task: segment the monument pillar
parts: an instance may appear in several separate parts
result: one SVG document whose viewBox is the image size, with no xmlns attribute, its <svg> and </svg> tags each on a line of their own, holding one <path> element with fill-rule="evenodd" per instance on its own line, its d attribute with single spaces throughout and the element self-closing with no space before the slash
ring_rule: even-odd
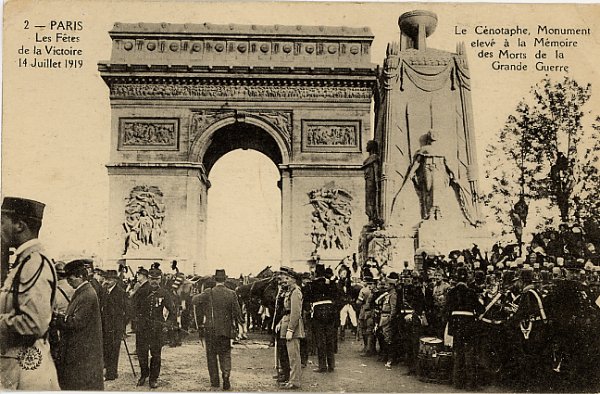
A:
<svg viewBox="0 0 600 394">
<path fill-rule="evenodd" d="M 375 138 L 381 147 L 381 209 L 383 226 L 366 230 L 362 237 L 366 245 L 362 247 L 363 258 L 386 255 L 393 269 L 399 269 L 404 261 L 412 262 L 417 249 L 421 248 L 447 254 L 452 250 L 467 248 L 487 237 L 479 212 L 476 152 L 470 93 L 471 86 L 468 66 L 463 44 L 458 44 L 455 53 L 427 47 L 426 38 L 435 32 L 438 17 L 432 12 L 418 10 L 405 13 L 399 17 L 400 43 L 389 43 L 384 65 L 379 74 L 378 104 L 375 110 L 376 127 Z M 384 248 L 392 249 L 385 253 L 375 251 Z"/>
</svg>

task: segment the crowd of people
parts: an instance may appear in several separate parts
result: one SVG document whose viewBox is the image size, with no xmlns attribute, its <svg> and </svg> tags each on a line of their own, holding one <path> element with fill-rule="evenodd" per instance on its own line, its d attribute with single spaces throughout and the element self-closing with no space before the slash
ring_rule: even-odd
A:
<svg viewBox="0 0 600 394">
<path fill-rule="evenodd" d="M 35 201 L 21 198 L 5 197 L 2 203 L 2 288 L 0 294 L 0 384 L 4 389 L 37 391 L 52 390 L 103 390 L 105 381 L 115 380 L 118 376 L 118 366 L 121 343 L 125 346 L 133 370 L 131 355 L 136 353 L 139 363 L 140 377 L 136 385 L 143 386 L 148 379 L 150 388 L 157 388 L 161 365 L 161 351 L 167 335 L 178 323 L 178 302 L 176 298 L 177 284 L 182 283 L 177 275 L 168 288 L 163 282 L 163 274 L 156 262 L 149 270 L 142 267 L 138 270 L 135 282 L 129 287 L 117 270 L 95 269 L 91 259 L 78 259 L 67 262 L 53 261 L 47 257 L 38 239 L 45 204 Z M 134 322 L 136 350 L 130 353 L 125 340 L 125 330 L 130 321 Z M 198 311 L 202 312 L 204 304 L 200 301 Z M 230 298 L 232 293 L 236 304 L 235 292 L 228 290 Z M 219 307 L 219 317 L 226 310 Z M 14 251 L 11 265 L 9 252 Z"/>
<path fill-rule="evenodd" d="M 263 305 L 274 339 L 277 368 L 276 379 L 280 389 L 295 390 L 302 387 L 302 374 L 312 353 L 318 361 L 313 373 L 335 373 L 339 341 L 344 341 L 348 330 L 362 343 L 361 357 L 377 357 L 385 369 L 404 362 L 409 372 L 426 381 L 446 383 L 473 391 L 488 383 L 511 383 L 523 390 L 541 388 L 571 388 L 574 382 L 598 388 L 600 372 L 600 264 L 594 243 L 560 233 L 536 237 L 520 257 L 516 246 L 496 246 L 485 256 L 477 249 L 449 251 L 448 256 L 425 252 L 417 257 L 414 269 L 406 262 L 402 270 L 383 269 L 375 260 L 365 262 L 359 271 L 342 263 L 333 269 L 318 262 L 310 272 L 297 272 L 285 266 L 263 281 L 275 284 L 273 306 Z M 140 266 L 133 280 L 124 280 L 123 271 L 94 269 L 92 260 L 78 259 L 65 263 L 48 260 L 37 238 L 42 221 L 44 205 L 35 201 L 6 197 L 2 204 L 2 251 L 14 249 L 12 268 L 6 269 L 7 256 L 3 256 L 3 283 L 0 301 L 1 376 L 3 388 L 35 390 L 102 390 L 105 382 L 118 378 L 119 355 L 123 343 L 135 376 L 132 354 L 136 354 L 139 364 L 138 386 L 158 387 L 163 344 L 177 346 L 190 323 L 197 330 L 205 346 L 210 387 L 231 390 L 231 345 L 244 321 L 240 295 L 226 285 L 227 276 L 222 269 L 186 298 L 179 290 L 186 278 L 176 269 L 167 281 L 157 262 L 148 269 Z M 135 333 L 135 350 L 131 353 L 125 339 L 128 323 Z"/>
<path fill-rule="evenodd" d="M 400 272 L 389 271 L 384 273 L 376 263 L 363 265 L 359 282 L 352 280 L 350 268 L 341 264 L 336 276 L 331 268 L 317 264 L 313 273 L 301 275 L 298 281 L 304 299 L 303 312 L 306 336 L 301 347 L 304 362 L 313 348 L 319 357 L 316 372 L 334 372 L 337 341 L 344 340 L 347 322 L 358 326 L 363 345 L 361 356 L 376 357 L 390 370 L 394 364 L 405 363 L 409 372 L 426 381 L 452 384 L 456 387 L 474 390 L 491 383 L 512 385 L 522 390 L 543 387 L 572 388 L 574 384 L 598 387 L 600 372 L 600 340 L 596 334 L 600 324 L 600 267 L 594 244 L 588 243 L 581 253 L 572 255 L 563 247 L 557 256 L 548 254 L 540 241 L 526 248 L 528 254 L 524 257 L 517 256 L 517 246 L 494 247 L 490 256 L 483 256 L 475 245 L 471 250 L 453 251 L 447 256 L 422 253 L 417 269 L 409 269 L 408 262 Z M 286 363 L 280 363 L 278 380 L 288 382 L 290 368 Z M 276 311 L 275 323 L 281 313 Z"/>
</svg>

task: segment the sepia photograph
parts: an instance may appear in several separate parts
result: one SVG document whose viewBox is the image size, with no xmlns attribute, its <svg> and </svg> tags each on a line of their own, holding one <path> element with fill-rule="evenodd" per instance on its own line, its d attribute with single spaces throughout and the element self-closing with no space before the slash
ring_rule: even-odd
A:
<svg viewBox="0 0 600 394">
<path fill-rule="evenodd" d="M 600 392 L 600 145 L 599 4 L 194 1 L 190 0 L 14 0 L 3 3 L 1 169 L 0 387 L 4 390 L 42 391 L 425 392 Z"/>
</svg>

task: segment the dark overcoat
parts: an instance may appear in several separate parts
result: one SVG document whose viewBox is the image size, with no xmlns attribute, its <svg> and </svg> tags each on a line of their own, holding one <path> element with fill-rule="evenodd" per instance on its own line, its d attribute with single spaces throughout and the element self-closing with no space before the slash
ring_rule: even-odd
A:
<svg viewBox="0 0 600 394">
<path fill-rule="evenodd" d="M 98 298 L 95 291 L 90 283 L 85 283 L 76 290 L 67 309 L 66 317 L 61 327 L 64 333 L 65 351 L 63 357 L 64 363 L 59 380 L 62 390 L 103 390 L 103 346 L 101 316 Z"/>
<path fill-rule="evenodd" d="M 235 292 L 222 285 L 218 285 L 213 288 L 209 289 L 194 297 L 192 303 L 196 308 L 198 320 L 198 324 L 202 324 L 203 320 L 207 334 L 211 334 L 217 336 L 222 336 L 230 338 L 234 338 L 236 334 L 237 324 L 242 322 L 240 306 Z"/>
</svg>

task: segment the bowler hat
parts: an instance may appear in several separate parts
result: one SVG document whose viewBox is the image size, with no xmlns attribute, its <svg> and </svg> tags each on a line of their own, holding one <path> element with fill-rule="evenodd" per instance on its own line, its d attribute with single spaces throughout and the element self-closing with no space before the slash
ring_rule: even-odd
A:
<svg viewBox="0 0 600 394">
<path fill-rule="evenodd" d="M 142 267 L 140 267 L 137 272 L 138 275 L 142 275 L 147 277 L 149 274 L 148 270 Z"/>
<path fill-rule="evenodd" d="M 45 204 L 40 202 L 28 199 L 13 197 L 5 197 L 2 202 L 1 211 L 4 213 L 11 213 L 21 217 L 26 217 L 35 219 L 42 220 Z"/>
<path fill-rule="evenodd" d="M 388 282 L 397 283 L 397 282 L 400 278 L 399 274 L 396 272 L 391 272 L 387 277 Z"/>
<path fill-rule="evenodd" d="M 162 274 L 162 272 L 160 269 L 156 268 L 153 268 L 149 270 L 148 277 L 153 279 L 157 279 L 161 278 Z"/>
<path fill-rule="evenodd" d="M 74 260 L 64 265 L 64 275 L 67 277 L 73 275 L 77 275 L 81 273 L 86 273 L 84 261 L 82 260 Z"/>
<path fill-rule="evenodd" d="M 106 271 L 105 272 L 104 277 L 107 279 L 118 279 L 118 272 L 115 270 L 108 270 Z"/>
<path fill-rule="evenodd" d="M 215 281 L 219 282 L 223 282 L 228 278 L 224 269 L 217 269 L 214 276 Z"/>
</svg>

